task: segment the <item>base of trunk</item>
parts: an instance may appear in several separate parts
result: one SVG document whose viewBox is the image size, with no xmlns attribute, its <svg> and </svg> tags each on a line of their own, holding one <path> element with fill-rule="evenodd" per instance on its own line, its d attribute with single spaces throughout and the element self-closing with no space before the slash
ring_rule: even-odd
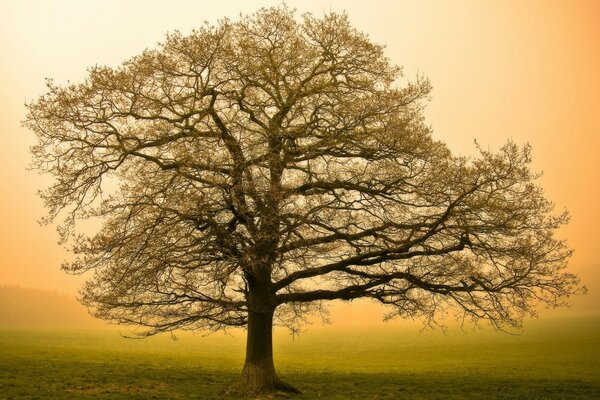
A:
<svg viewBox="0 0 600 400">
<path fill-rule="evenodd" d="M 240 378 L 227 389 L 226 394 L 229 395 L 243 397 L 251 397 L 260 395 L 281 393 L 279 394 L 300 394 L 301 392 L 296 388 L 291 385 L 280 380 L 276 374 L 266 373 L 262 368 L 250 368 L 246 366 Z"/>
</svg>

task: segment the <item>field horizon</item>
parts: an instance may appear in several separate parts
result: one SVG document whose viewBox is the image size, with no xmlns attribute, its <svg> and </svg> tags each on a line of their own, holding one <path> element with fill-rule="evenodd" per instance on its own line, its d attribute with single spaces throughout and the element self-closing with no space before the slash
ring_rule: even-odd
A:
<svg viewBox="0 0 600 400">
<path fill-rule="evenodd" d="M 79 303 L 74 295 L 64 292 L 39 288 L 0 284 L 0 328 L 16 328 L 97 329 L 116 329 L 125 333 L 132 330 L 125 326 L 94 318 L 84 306 Z M 357 301 L 349 302 L 335 301 L 330 304 L 326 322 L 316 315 L 309 319 L 307 324 L 301 327 L 300 334 L 318 331 L 334 332 L 339 329 L 354 329 L 374 331 L 381 329 L 403 330 L 407 329 L 411 331 L 431 330 L 420 319 L 410 320 L 399 318 L 384 322 L 384 314 L 390 310 L 375 302 L 362 299 Z M 525 318 L 522 329 L 515 329 L 512 333 L 518 333 L 541 321 L 564 321 L 575 318 L 600 318 L 600 310 L 594 308 L 565 307 L 554 309 L 540 309 L 538 318 Z M 467 332 L 481 328 L 494 331 L 485 321 L 476 326 L 469 322 L 462 324 L 450 314 L 445 318 L 440 319 L 440 327 L 434 327 L 433 331 L 447 329 Z"/>
<path fill-rule="evenodd" d="M 278 328 L 274 333 L 275 361 L 280 376 L 303 391 L 302 399 L 343 399 L 354 398 L 377 399 L 587 399 L 600 398 L 600 316 L 527 321 L 521 334 L 507 334 L 484 328 L 449 326 L 446 332 L 407 325 L 401 328 L 391 325 L 377 329 L 366 327 L 351 329 L 330 325 L 321 329 L 308 329 L 298 336 Z M 244 331 L 238 330 L 206 336 L 189 332 L 176 333 L 176 340 L 166 334 L 139 340 L 124 338 L 125 329 L 12 328 L 2 327 L 0 333 L 0 399 L 226 399 L 224 391 L 237 377 L 242 368 L 245 345 Z"/>
</svg>

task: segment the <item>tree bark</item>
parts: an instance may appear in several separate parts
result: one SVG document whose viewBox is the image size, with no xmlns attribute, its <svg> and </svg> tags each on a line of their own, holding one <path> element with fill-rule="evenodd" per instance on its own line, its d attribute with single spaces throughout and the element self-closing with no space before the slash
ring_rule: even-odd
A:
<svg viewBox="0 0 600 400">
<path fill-rule="evenodd" d="M 273 316 L 274 310 L 267 310 L 261 312 L 249 311 L 248 318 L 246 356 L 244 366 L 241 375 L 228 391 L 229 394 L 248 396 L 277 392 L 278 391 L 296 393 L 300 393 L 297 389 L 290 385 L 281 381 L 276 373 L 273 360 L 272 334 Z"/>
<path fill-rule="evenodd" d="M 250 311 L 248 317 L 246 353 L 246 358 L 242 373 L 242 378 L 252 391 L 261 392 L 268 391 L 275 388 L 275 383 L 277 379 L 273 361 L 272 342 L 272 324 L 273 312 L 267 311 L 263 313 L 255 312 Z"/>
</svg>

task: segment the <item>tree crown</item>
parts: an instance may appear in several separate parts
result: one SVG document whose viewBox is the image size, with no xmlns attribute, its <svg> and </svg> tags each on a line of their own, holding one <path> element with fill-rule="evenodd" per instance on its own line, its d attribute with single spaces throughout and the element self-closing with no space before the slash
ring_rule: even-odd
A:
<svg viewBox="0 0 600 400">
<path fill-rule="evenodd" d="M 400 86 L 401 69 L 391 64 L 380 47 L 350 26 L 346 15 L 328 14 L 319 19 L 307 13 L 298 22 L 292 11 L 285 8 L 263 9 L 251 16 L 200 28 L 187 35 L 171 33 L 157 49 L 146 51 L 115 68 L 94 66 L 84 83 L 64 86 L 48 83 L 48 93 L 29 105 L 25 125 L 37 135 L 38 143 L 32 150 L 35 168 L 53 175 L 54 183 L 41 194 L 49 211 L 48 222 L 62 213 L 61 233 L 64 240 L 72 239 L 77 259 L 63 267 L 74 274 L 91 270 L 95 273 L 82 290 L 82 298 L 101 317 L 144 326 L 152 333 L 180 328 L 213 329 L 246 324 L 248 312 L 276 308 L 279 322 L 293 326 L 325 300 L 370 298 L 391 306 L 390 316 L 433 318 L 438 309 L 450 304 L 472 319 L 486 318 L 496 325 L 515 324 L 540 301 L 554 306 L 579 289 L 576 276 L 563 271 L 571 250 L 553 235 L 568 215 L 551 216 L 552 208 L 530 169 L 530 148 L 508 143 L 496 152 L 480 150 L 478 158 L 454 157 L 443 143 L 434 140 L 423 120 L 422 106 L 431 86 L 422 76 Z M 104 222 L 98 233 L 88 236 L 74 234 L 75 221 L 96 217 Z"/>
</svg>

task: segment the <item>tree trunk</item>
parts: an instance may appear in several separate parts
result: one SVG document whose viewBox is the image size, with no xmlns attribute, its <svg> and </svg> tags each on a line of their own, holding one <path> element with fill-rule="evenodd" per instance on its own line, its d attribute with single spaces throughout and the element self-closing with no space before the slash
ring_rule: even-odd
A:
<svg viewBox="0 0 600 400">
<path fill-rule="evenodd" d="M 300 393 L 297 389 L 281 381 L 278 377 L 275 371 L 273 359 L 272 342 L 272 332 L 273 314 L 274 310 L 259 312 L 249 311 L 248 318 L 246 356 L 245 362 L 241 376 L 228 391 L 231 394 L 250 396 L 258 394 L 272 393 L 279 391 L 296 393 Z"/>
</svg>

